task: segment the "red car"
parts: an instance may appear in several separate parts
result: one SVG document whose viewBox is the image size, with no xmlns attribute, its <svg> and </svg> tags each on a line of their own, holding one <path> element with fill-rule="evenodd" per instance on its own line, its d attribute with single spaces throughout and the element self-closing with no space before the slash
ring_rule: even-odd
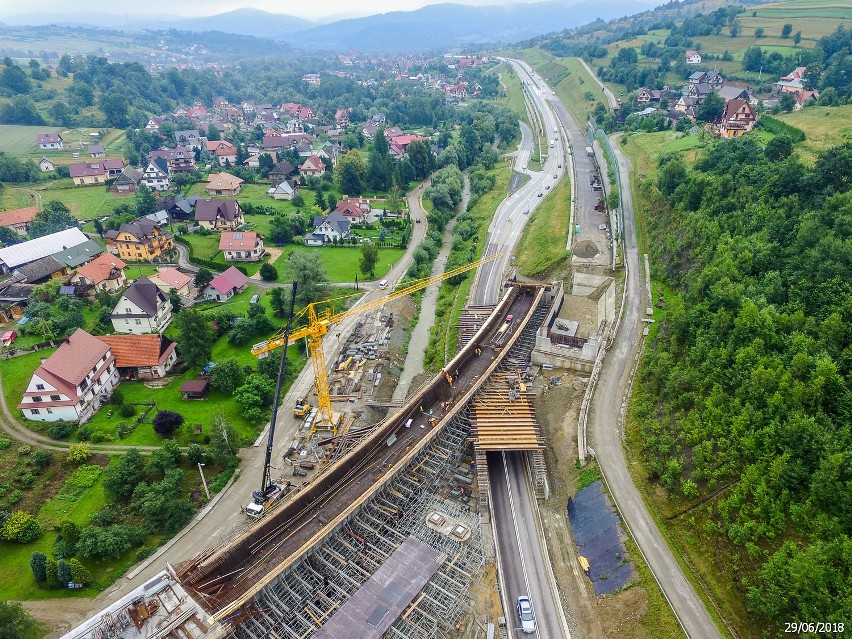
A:
<svg viewBox="0 0 852 639">
<path fill-rule="evenodd" d="M 506 316 L 505 321 L 507 323 L 511 323 L 513 320 L 513 314 L 512 316 L 511 314 Z"/>
</svg>

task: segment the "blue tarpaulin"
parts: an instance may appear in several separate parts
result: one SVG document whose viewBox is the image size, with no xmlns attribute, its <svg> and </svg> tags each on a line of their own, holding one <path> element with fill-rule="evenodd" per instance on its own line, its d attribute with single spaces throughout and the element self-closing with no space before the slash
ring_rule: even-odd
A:
<svg viewBox="0 0 852 639">
<path fill-rule="evenodd" d="M 619 519 L 608 499 L 601 482 L 597 481 L 577 493 L 568 503 L 568 515 L 580 555 L 588 560 L 590 567 L 588 573 L 597 595 L 610 594 L 623 588 L 634 576 L 632 565 L 627 559 L 627 554 L 623 543 L 624 535 Z"/>
</svg>

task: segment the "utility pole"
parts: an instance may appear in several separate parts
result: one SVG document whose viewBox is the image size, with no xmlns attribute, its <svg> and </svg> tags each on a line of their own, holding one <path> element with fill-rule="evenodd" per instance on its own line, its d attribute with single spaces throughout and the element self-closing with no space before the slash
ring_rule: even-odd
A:
<svg viewBox="0 0 852 639">
<path fill-rule="evenodd" d="M 202 481 L 205 491 L 208 503 L 210 500 L 210 495 L 209 490 L 204 473 L 203 472 L 203 468 L 206 464 L 198 462 L 198 466 Z"/>
</svg>

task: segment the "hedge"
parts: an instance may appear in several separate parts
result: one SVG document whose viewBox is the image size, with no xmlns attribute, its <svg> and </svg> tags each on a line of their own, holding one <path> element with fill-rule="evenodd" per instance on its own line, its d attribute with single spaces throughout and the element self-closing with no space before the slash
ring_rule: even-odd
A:
<svg viewBox="0 0 852 639">
<path fill-rule="evenodd" d="M 804 131 L 769 115 L 763 114 L 758 121 L 760 126 L 768 131 L 777 135 L 783 135 L 791 139 L 794 144 L 805 140 L 806 136 Z"/>
</svg>

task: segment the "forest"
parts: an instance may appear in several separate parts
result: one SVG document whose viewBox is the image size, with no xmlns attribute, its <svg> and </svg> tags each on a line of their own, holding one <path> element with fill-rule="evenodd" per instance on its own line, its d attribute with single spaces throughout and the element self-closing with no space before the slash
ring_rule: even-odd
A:
<svg viewBox="0 0 852 639">
<path fill-rule="evenodd" d="M 663 159 L 657 186 L 650 214 L 648 235 L 658 277 L 671 291 L 665 298 L 665 319 L 646 352 L 635 409 L 653 479 L 674 495 L 702 505 L 709 519 L 704 531 L 736 549 L 727 559 L 752 612 L 767 623 L 794 620 L 847 621 L 852 619 L 852 312 L 852 143 L 827 149 L 811 168 L 798 160 L 788 139 L 778 136 L 763 148 L 750 138 L 719 142 L 689 168 L 678 159 Z"/>
</svg>

